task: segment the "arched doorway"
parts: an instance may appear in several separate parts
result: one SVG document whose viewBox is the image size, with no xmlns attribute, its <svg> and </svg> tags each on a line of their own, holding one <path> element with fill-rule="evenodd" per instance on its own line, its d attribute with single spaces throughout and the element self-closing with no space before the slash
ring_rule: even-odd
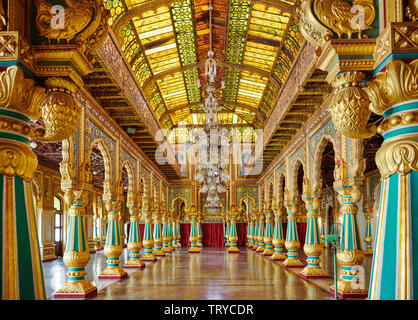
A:
<svg viewBox="0 0 418 320">
<path fill-rule="evenodd" d="M 293 201 L 297 201 L 297 212 L 294 213 L 296 217 L 297 221 L 298 236 L 301 247 L 304 245 L 305 241 L 307 225 L 307 218 L 306 214 L 307 212 L 305 204 L 302 199 L 303 189 L 303 184 L 305 176 L 303 165 L 299 160 L 296 165 L 296 178 L 295 182 L 296 182 L 295 194 L 293 196 Z"/>
<path fill-rule="evenodd" d="M 54 197 L 54 234 L 55 252 L 55 256 L 58 257 L 62 257 L 63 255 L 63 205 L 62 201 L 59 197 L 55 196 Z"/>
<path fill-rule="evenodd" d="M 322 181 L 322 195 L 324 212 L 320 212 L 320 217 L 321 221 L 324 225 L 324 234 L 334 234 L 339 235 L 340 227 L 338 217 L 338 204 L 336 192 L 334 190 L 334 185 L 335 177 L 334 179 L 335 161 L 335 152 L 333 143 L 328 139 L 324 139 L 319 150 L 319 171 L 317 174 L 317 179 Z"/>
</svg>

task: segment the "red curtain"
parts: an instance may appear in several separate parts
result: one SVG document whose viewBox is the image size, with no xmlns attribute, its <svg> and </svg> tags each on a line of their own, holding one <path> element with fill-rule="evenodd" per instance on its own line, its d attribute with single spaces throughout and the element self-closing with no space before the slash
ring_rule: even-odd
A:
<svg viewBox="0 0 418 320">
<path fill-rule="evenodd" d="M 224 223 L 202 223 L 202 242 L 203 246 L 218 247 L 223 247 L 224 245 L 223 224 Z"/>
<path fill-rule="evenodd" d="M 180 234 L 181 236 L 180 241 L 182 246 L 184 246 L 189 247 L 190 245 L 190 240 L 189 240 L 191 228 L 191 224 L 189 223 L 181 223 L 180 226 Z"/>
<path fill-rule="evenodd" d="M 145 225 L 144 223 L 140 223 L 139 225 L 140 229 L 140 236 L 141 242 L 142 242 L 144 234 Z"/>
<path fill-rule="evenodd" d="M 306 222 L 298 222 L 297 225 L 297 229 L 299 241 L 302 247 L 304 245 L 305 241 L 306 234 L 307 224 Z M 283 236 L 285 240 L 286 238 L 287 224 L 288 223 L 284 222 L 282 224 L 283 232 Z"/>
<path fill-rule="evenodd" d="M 301 222 L 297 223 L 297 229 L 298 233 L 299 241 L 302 247 L 304 245 L 305 241 L 306 234 L 307 224 L 306 222 Z"/>
<path fill-rule="evenodd" d="M 245 223 L 236 223 L 237 235 L 238 237 L 237 246 L 240 247 L 244 246 L 245 248 L 247 241 L 247 224 Z"/>
</svg>

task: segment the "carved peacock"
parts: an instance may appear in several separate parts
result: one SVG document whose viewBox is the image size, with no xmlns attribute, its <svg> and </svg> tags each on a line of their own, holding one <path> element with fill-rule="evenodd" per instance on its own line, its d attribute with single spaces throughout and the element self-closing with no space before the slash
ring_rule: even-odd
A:
<svg viewBox="0 0 418 320">
<path fill-rule="evenodd" d="M 346 1 L 342 0 L 314 0 L 314 11 L 319 20 L 325 25 L 336 33 L 337 33 L 340 39 L 344 33 L 349 35 L 347 36 L 351 39 L 353 33 L 358 33 L 358 37 L 361 38 L 361 31 L 368 29 L 372 29 L 371 25 L 375 18 L 375 9 L 373 4 L 374 0 L 354 0 L 352 5 Z"/>
<path fill-rule="evenodd" d="M 63 28 L 53 22 L 58 20 L 59 11 L 55 10 L 54 6 L 46 0 L 34 0 L 35 4 L 37 8 L 36 25 L 40 33 L 40 35 L 48 39 L 49 44 L 51 43 L 51 39 L 56 39 L 59 44 L 61 40 L 66 40 L 68 44 L 75 36 L 87 26 L 92 19 L 95 13 L 94 11 L 96 0 L 66 0 L 67 7 L 65 7 L 63 17 L 61 17 L 63 24 Z"/>
</svg>

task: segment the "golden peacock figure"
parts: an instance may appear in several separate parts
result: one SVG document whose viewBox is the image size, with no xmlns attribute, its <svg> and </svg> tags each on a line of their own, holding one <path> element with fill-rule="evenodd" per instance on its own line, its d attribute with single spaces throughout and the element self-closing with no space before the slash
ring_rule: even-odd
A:
<svg viewBox="0 0 418 320">
<path fill-rule="evenodd" d="M 354 0 L 351 4 L 343 0 L 315 0 L 313 5 L 314 11 L 319 20 L 326 26 L 334 31 L 341 38 L 344 33 L 348 34 L 348 38 L 351 39 L 353 33 L 358 33 L 358 37 L 361 38 L 361 34 L 363 30 L 372 29 L 371 25 L 375 18 L 376 12 L 373 4 L 374 0 Z"/>
<path fill-rule="evenodd" d="M 67 43 L 88 25 L 94 14 L 94 8 L 89 0 L 66 0 L 67 7 L 64 8 L 63 15 L 59 17 L 59 9 L 55 6 L 46 0 L 34 0 L 38 13 L 36 17 L 36 24 L 41 36 L 47 38 L 50 44 L 51 39 L 55 39 L 59 42 L 64 39 Z M 62 22 L 58 20 L 62 18 Z"/>
</svg>

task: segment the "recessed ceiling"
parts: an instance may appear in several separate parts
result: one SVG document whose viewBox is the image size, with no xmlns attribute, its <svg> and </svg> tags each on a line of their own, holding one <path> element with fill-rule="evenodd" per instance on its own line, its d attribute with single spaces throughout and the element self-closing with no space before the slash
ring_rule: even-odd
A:
<svg viewBox="0 0 418 320">
<path fill-rule="evenodd" d="M 293 18 L 296 10 L 297 0 L 281 1 L 264 0 L 186 0 L 182 1 L 132 0 L 104 0 L 105 6 L 112 13 L 109 21 L 122 49 L 123 53 L 144 93 L 153 112 L 163 128 L 171 129 L 181 124 L 192 126 L 202 125 L 204 121 L 204 113 L 201 104 L 204 97 L 205 71 L 205 62 L 210 46 L 210 37 L 212 37 L 212 49 L 217 62 L 218 86 L 224 79 L 226 88 L 218 93 L 221 108 L 220 121 L 227 126 L 239 127 L 262 128 L 288 75 L 300 48 L 301 38 L 298 27 Z M 211 29 L 209 10 L 210 1 L 213 7 Z M 203 87 L 198 87 L 198 78 Z"/>
</svg>

